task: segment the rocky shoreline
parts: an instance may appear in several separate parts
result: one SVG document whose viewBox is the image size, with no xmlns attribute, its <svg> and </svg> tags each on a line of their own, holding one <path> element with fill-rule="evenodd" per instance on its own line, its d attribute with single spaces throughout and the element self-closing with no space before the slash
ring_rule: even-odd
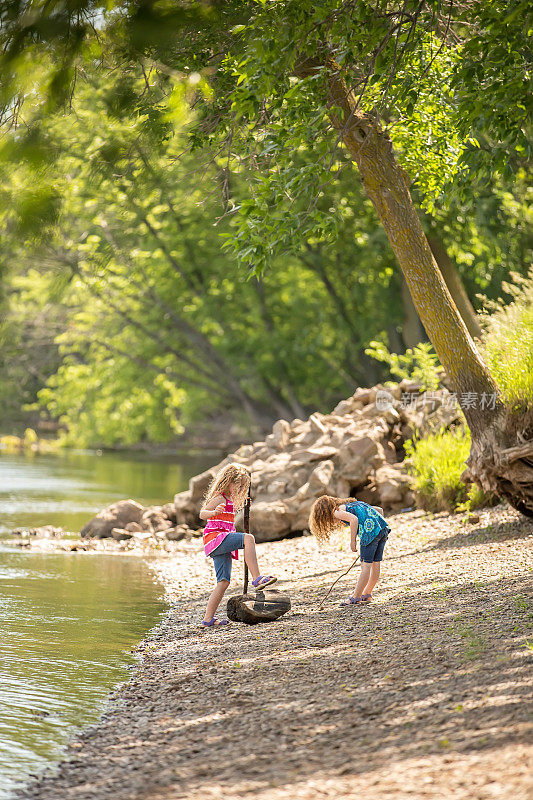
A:
<svg viewBox="0 0 533 800">
<path fill-rule="evenodd" d="M 27 531 L 21 529 L 13 531 L 21 546 L 44 550 L 57 549 L 84 551 L 126 552 L 130 554 L 171 553 L 176 551 L 175 542 L 190 541 L 201 534 L 199 511 L 208 486 L 215 475 L 226 463 L 238 461 L 251 469 L 252 477 L 251 529 L 258 542 L 272 541 L 308 532 L 309 512 L 315 499 L 325 493 L 346 497 L 354 497 L 384 508 L 386 513 L 396 513 L 416 506 L 404 450 L 404 442 L 414 436 L 461 424 L 462 416 L 455 397 L 446 389 L 423 393 L 419 384 L 403 381 L 397 384 L 380 385 L 367 389 L 357 389 L 353 396 L 339 403 L 330 414 L 313 413 L 307 420 L 278 420 L 265 440 L 242 446 L 211 468 L 190 479 L 189 487 L 164 505 L 145 507 L 131 499 L 120 501 L 102 510 L 83 527 L 80 540 L 74 540 L 77 535 L 47 526 Z"/>
<path fill-rule="evenodd" d="M 294 610 L 274 624 L 250 627 L 235 623 L 226 632 L 202 631 L 197 627 L 214 576 L 198 540 L 178 543 L 186 550 L 148 563 L 162 582 L 172 607 L 168 616 L 138 648 L 143 660 L 130 680 L 116 691 L 112 707 L 99 722 L 73 739 L 58 767 L 32 782 L 15 796 L 21 800 L 193 800 L 258 798 L 262 800 L 315 800 L 319 798 L 422 800 L 528 800 L 533 790 L 531 728 L 528 706 L 532 697 L 531 664 L 532 612 L 530 601 L 533 565 L 533 523 L 505 504 L 480 512 L 479 523 L 465 524 L 463 516 L 415 511 L 393 515 L 382 580 L 371 606 L 340 609 L 337 602 L 353 587 L 353 573 L 340 581 L 322 612 L 318 602 L 332 581 L 352 560 L 346 541 L 339 537 L 329 549 L 319 550 L 313 537 L 300 537 L 258 545 L 264 568 L 280 577 L 280 587 L 290 592 Z M 239 591 L 241 568 L 236 566 L 231 590 Z"/>
</svg>

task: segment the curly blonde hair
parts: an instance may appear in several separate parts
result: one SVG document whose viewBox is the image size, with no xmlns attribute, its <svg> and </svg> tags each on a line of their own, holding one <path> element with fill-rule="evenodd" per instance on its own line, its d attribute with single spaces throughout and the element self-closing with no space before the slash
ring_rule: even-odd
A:
<svg viewBox="0 0 533 800">
<path fill-rule="evenodd" d="M 323 543 L 328 541 L 332 532 L 336 530 L 341 530 L 345 528 L 346 523 L 334 517 L 334 512 L 342 505 L 353 501 L 352 497 L 344 499 L 332 496 L 324 495 L 316 500 L 311 509 L 309 520 L 309 529 L 319 542 Z"/>
<path fill-rule="evenodd" d="M 251 481 L 251 472 L 244 466 L 237 463 L 229 463 L 214 477 L 207 490 L 205 497 L 205 505 L 216 495 L 227 493 L 231 484 L 234 488 L 233 495 L 233 500 L 235 511 L 243 507 L 247 496 Z"/>
</svg>

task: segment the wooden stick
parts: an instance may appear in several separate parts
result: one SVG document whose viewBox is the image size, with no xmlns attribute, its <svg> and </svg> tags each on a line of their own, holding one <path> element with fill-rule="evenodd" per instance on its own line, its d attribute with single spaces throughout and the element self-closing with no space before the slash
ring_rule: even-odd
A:
<svg viewBox="0 0 533 800">
<path fill-rule="evenodd" d="M 349 573 L 350 570 L 356 565 L 359 560 L 359 556 L 357 556 L 353 563 L 349 566 L 347 570 L 338 577 L 333 583 L 325 596 L 322 600 L 319 607 L 319 611 L 321 610 L 325 602 L 329 596 L 332 590 L 338 581 Z"/>
<path fill-rule="evenodd" d="M 244 507 L 244 523 L 243 525 L 245 534 L 250 532 L 249 531 L 250 505 L 251 501 L 251 486 L 250 484 Z M 247 594 L 249 578 L 248 567 L 244 556 L 243 554 L 244 562 L 244 581 L 243 594 L 246 595 Z"/>
</svg>

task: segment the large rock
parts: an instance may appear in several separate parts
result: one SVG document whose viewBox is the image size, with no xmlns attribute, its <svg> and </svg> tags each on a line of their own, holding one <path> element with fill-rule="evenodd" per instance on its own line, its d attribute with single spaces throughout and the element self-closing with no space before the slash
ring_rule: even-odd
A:
<svg viewBox="0 0 533 800">
<path fill-rule="evenodd" d="M 418 384 L 403 380 L 400 384 L 357 389 L 353 396 L 339 403 L 331 414 L 313 413 L 307 420 L 277 421 L 266 440 L 242 446 L 219 464 L 191 479 L 187 490 L 176 495 L 172 504 L 146 511 L 133 521 L 161 536 L 167 531 L 167 538 L 180 537 L 182 531 L 200 527 L 199 513 L 209 482 L 226 463 L 237 461 L 250 468 L 252 475 L 252 498 L 251 530 L 260 542 L 282 538 L 291 533 L 307 529 L 309 513 L 314 500 L 325 493 L 344 498 L 355 497 L 383 507 L 386 514 L 412 505 L 414 501 L 410 481 L 403 462 L 403 443 L 414 434 L 454 424 L 461 419 L 460 411 L 446 390 L 422 393 Z M 107 528 L 126 526 L 113 518 Z M 237 514 L 236 527 L 242 530 L 242 518 Z"/>
<path fill-rule="evenodd" d="M 214 467 L 192 478 L 189 483 L 189 489 L 192 502 L 195 504 L 202 501 L 208 488 L 212 481 L 217 471 Z"/>
<path fill-rule="evenodd" d="M 407 507 L 412 504 L 413 498 L 409 476 L 404 472 L 401 464 L 392 465 L 386 464 L 376 470 L 374 479 L 380 502 L 383 507 L 392 508 L 400 506 Z"/>
<path fill-rule="evenodd" d="M 332 481 L 335 470 L 335 463 L 331 460 L 324 461 L 321 461 L 314 469 L 309 477 L 308 484 L 309 493 L 313 495 L 322 494 L 332 494 L 333 492 Z"/>
<path fill-rule="evenodd" d="M 140 524 L 143 529 L 154 532 L 159 532 L 172 527 L 174 525 L 171 521 L 163 512 L 161 506 L 153 506 L 145 510 L 141 518 Z"/>
<path fill-rule="evenodd" d="M 133 538 L 134 534 L 126 529 L 118 528 L 113 528 L 111 532 L 111 537 L 117 541 L 124 541 Z"/>
<path fill-rule="evenodd" d="M 190 479 L 189 484 L 189 489 L 175 495 L 173 505 L 174 509 L 173 522 L 179 524 L 185 524 L 195 527 L 200 523 L 198 513 L 203 503 L 204 497 L 211 482 L 216 475 L 229 460 L 235 461 L 240 459 L 234 457 L 225 459 L 217 465 Z M 240 448 L 238 452 L 243 454 L 247 452 L 251 453 L 253 449 L 251 445 L 247 445 Z"/>
<path fill-rule="evenodd" d="M 166 539 L 170 541 L 179 541 L 183 539 L 187 534 L 189 530 L 188 525 L 178 525 L 169 529 L 165 530 L 164 534 Z"/>
<path fill-rule="evenodd" d="M 198 513 L 201 506 L 201 501 L 193 502 L 190 489 L 185 491 L 175 495 L 174 499 L 174 503 L 176 522 L 179 524 L 195 525 L 199 520 Z"/>
<path fill-rule="evenodd" d="M 94 517 L 81 529 L 81 537 L 111 538 L 113 528 L 125 529 L 127 524 L 134 522 L 139 524 L 145 509 L 143 506 L 132 499 L 128 499 L 113 504 L 102 510 Z"/>
<path fill-rule="evenodd" d="M 163 513 L 171 522 L 176 523 L 176 511 L 175 506 L 173 502 L 163 505 L 161 509 Z"/>
<path fill-rule="evenodd" d="M 250 532 L 254 534 L 258 542 L 270 541 L 281 538 L 291 531 L 291 515 L 283 502 L 279 501 L 270 502 L 261 501 L 253 503 L 250 518 Z"/>
</svg>

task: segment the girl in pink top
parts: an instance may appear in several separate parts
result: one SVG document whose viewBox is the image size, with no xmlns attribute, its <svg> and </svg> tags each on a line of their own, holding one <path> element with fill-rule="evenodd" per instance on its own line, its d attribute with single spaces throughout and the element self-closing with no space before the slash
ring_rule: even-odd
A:
<svg viewBox="0 0 533 800">
<path fill-rule="evenodd" d="M 238 549 L 244 549 L 244 557 L 253 579 L 251 584 L 257 589 L 262 589 L 277 581 L 274 576 L 264 576 L 259 573 L 254 536 L 248 533 L 238 533 L 235 528 L 235 509 L 242 509 L 249 490 L 251 479 L 249 471 L 242 465 L 231 463 L 225 466 L 213 480 L 206 494 L 204 505 L 200 512 L 200 518 L 207 521 L 203 534 L 204 550 L 207 555 L 213 558 L 217 583 L 210 596 L 202 626 L 207 627 L 218 627 L 230 624 L 227 619 L 217 620 L 214 615 L 230 582 L 232 559 L 238 559 Z"/>
</svg>

